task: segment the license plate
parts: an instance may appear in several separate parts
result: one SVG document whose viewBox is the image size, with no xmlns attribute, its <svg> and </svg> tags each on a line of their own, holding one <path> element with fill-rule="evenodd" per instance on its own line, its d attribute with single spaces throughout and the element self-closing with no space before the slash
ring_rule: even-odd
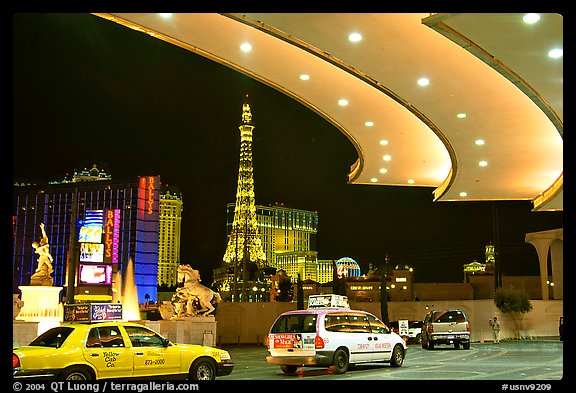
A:
<svg viewBox="0 0 576 393">
<path fill-rule="evenodd" d="M 450 335 L 446 337 L 449 339 L 454 339 L 454 335 Z"/>
</svg>

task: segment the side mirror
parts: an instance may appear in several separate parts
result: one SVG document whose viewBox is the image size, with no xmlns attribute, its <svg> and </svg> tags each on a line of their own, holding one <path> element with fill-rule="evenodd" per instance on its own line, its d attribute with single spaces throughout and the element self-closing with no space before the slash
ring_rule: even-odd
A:
<svg viewBox="0 0 576 393">
<path fill-rule="evenodd" d="M 164 347 L 168 347 L 170 344 L 170 340 L 166 338 L 163 338 L 162 341 L 162 343 Z"/>
</svg>

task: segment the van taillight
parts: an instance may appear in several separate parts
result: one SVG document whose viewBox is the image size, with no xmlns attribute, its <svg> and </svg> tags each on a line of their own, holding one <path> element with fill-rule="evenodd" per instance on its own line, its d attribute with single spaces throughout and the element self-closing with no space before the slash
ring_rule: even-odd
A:
<svg viewBox="0 0 576 393">
<path fill-rule="evenodd" d="M 315 346 L 315 349 L 323 349 L 324 347 L 324 340 L 319 336 L 315 336 L 314 342 Z"/>
<path fill-rule="evenodd" d="M 269 336 L 266 336 L 266 340 L 265 342 L 267 349 L 270 349 L 270 341 Z"/>
<path fill-rule="evenodd" d="M 470 332 L 470 326 L 468 322 L 466 324 L 466 328 L 467 332 Z"/>
<path fill-rule="evenodd" d="M 427 331 L 430 333 L 433 333 L 434 332 L 434 328 L 432 324 L 429 324 L 428 327 Z"/>
<path fill-rule="evenodd" d="M 17 355 L 13 354 L 13 368 L 20 367 L 20 364 L 19 359 Z"/>
</svg>

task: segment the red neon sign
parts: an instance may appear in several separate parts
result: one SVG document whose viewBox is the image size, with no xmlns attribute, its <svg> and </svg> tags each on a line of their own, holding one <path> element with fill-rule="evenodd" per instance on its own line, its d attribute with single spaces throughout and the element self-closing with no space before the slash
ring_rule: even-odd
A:
<svg viewBox="0 0 576 393">
<path fill-rule="evenodd" d="M 148 214 L 151 215 L 153 211 L 154 199 L 154 179 L 153 177 L 149 177 L 148 189 L 147 196 L 147 200 Z"/>
</svg>

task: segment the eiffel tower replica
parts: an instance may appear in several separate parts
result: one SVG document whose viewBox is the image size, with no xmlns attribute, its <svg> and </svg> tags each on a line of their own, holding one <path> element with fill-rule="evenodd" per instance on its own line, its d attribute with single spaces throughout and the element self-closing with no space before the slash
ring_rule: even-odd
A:
<svg viewBox="0 0 576 393">
<path fill-rule="evenodd" d="M 263 273 L 266 271 L 266 256 L 263 248 L 259 231 L 256 212 L 253 171 L 252 149 L 254 125 L 252 121 L 252 116 L 247 94 L 242 109 L 242 116 L 239 128 L 240 132 L 240 155 L 238 181 L 233 223 L 228 239 L 228 243 L 223 259 L 223 269 L 218 269 L 225 275 L 220 274 L 220 286 L 230 291 L 232 301 L 255 301 L 256 296 L 252 296 L 253 288 L 257 288 L 258 294 L 267 287 Z"/>
</svg>

